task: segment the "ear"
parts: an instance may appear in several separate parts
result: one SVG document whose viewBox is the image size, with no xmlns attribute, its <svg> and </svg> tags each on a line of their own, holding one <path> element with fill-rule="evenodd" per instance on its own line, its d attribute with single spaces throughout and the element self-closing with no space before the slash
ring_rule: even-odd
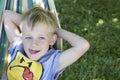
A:
<svg viewBox="0 0 120 80">
<path fill-rule="evenodd" d="M 55 34 L 53 34 L 50 41 L 50 45 L 54 45 L 57 39 L 57 35 Z"/>
</svg>

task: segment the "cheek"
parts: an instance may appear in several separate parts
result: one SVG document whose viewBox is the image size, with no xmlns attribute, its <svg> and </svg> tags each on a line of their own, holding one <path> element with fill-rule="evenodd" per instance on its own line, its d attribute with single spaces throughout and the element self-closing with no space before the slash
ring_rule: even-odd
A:
<svg viewBox="0 0 120 80">
<path fill-rule="evenodd" d="M 31 42 L 27 40 L 23 40 L 23 42 L 24 48 L 28 48 L 31 44 Z"/>
<path fill-rule="evenodd" d="M 41 43 L 39 46 L 45 50 L 47 50 L 49 47 L 49 43 Z"/>
</svg>

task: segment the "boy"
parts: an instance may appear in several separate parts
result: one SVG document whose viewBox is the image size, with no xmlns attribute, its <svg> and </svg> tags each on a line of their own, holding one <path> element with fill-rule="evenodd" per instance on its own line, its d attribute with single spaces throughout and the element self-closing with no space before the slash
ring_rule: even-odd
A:
<svg viewBox="0 0 120 80">
<path fill-rule="evenodd" d="M 39 7 L 35 7 L 23 15 L 18 14 L 14 12 L 8 10 L 4 11 L 4 21 L 5 29 L 8 39 L 11 44 L 8 51 L 9 53 L 9 63 L 8 68 L 6 72 L 3 77 L 4 79 L 5 80 L 5 78 L 10 80 L 56 80 L 58 76 L 64 69 L 65 68 L 76 61 L 77 60 L 89 49 L 89 43 L 83 38 L 73 33 L 69 32 L 65 30 L 56 28 L 58 26 L 56 20 L 55 16 L 50 12 L 48 11 L 46 11 Z M 62 52 L 60 50 L 56 50 L 52 47 L 56 41 L 57 39 L 57 37 L 63 38 L 64 39 L 70 43 L 72 47 Z"/>
</svg>

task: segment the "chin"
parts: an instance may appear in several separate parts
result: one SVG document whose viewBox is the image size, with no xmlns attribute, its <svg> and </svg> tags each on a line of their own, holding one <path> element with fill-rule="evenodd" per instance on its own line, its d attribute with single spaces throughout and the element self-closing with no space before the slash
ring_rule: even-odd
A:
<svg viewBox="0 0 120 80">
<path fill-rule="evenodd" d="M 37 57 L 35 57 L 32 55 L 27 55 L 29 59 L 37 61 L 39 59 L 38 55 Z"/>
<path fill-rule="evenodd" d="M 36 61 L 40 58 L 29 58 Z"/>
</svg>

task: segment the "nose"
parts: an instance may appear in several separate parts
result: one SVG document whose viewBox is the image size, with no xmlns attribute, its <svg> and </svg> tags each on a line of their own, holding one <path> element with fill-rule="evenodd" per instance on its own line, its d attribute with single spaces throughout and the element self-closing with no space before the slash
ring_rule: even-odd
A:
<svg viewBox="0 0 120 80">
<path fill-rule="evenodd" d="M 39 44 L 40 44 L 38 40 L 33 40 L 32 45 L 33 46 L 39 46 Z"/>
</svg>

